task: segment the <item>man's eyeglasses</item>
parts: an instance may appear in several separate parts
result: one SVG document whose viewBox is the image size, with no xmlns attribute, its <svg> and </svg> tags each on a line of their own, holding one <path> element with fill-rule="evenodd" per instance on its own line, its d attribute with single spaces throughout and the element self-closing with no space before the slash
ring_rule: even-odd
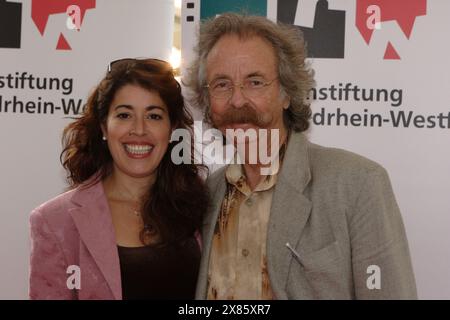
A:
<svg viewBox="0 0 450 320">
<path fill-rule="evenodd" d="M 108 70 L 107 68 L 108 73 L 112 71 L 113 69 L 118 67 L 120 65 L 126 65 L 130 68 L 134 63 L 139 62 L 151 62 L 163 65 L 164 67 L 169 68 L 173 70 L 171 64 L 166 61 L 158 59 L 150 58 L 125 58 L 121 59 L 115 60 L 108 64 Z"/>
<path fill-rule="evenodd" d="M 246 79 L 240 84 L 234 84 L 230 79 L 226 79 L 222 78 L 214 80 L 204 87 L 208 88 L 209 93 L 212 97 L 220 99 L 229 99 L 233 94 L 234 88 L 236 87 L 240 88 L 242 92 L 246 97 L 251 98 L 255 98 L 261 95 L 269 85 L 270 86 L 277 78 L 267 82 L 264 78 L 257 76 L 259 77 L 250 77 Z"/>
</svg>

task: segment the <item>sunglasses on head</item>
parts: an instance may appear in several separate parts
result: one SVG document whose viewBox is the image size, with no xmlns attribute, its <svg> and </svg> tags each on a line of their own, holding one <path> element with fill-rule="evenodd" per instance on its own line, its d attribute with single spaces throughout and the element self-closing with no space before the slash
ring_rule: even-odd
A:
<svg viewBox="0 0 450 320">
<path fill-rule="evenodd" d="M 150 58 L 124 58 L 116 60 L 115 60 L 109 63 L 107 71 L 110 72 L 115 68 L 116 68 L 120 65 L 130 65 L 136 62 L 150 62 L 157 63 L 163 65 L 172 69 L 172 66 L 166 61 L 158 59 Z"/>
</svg>

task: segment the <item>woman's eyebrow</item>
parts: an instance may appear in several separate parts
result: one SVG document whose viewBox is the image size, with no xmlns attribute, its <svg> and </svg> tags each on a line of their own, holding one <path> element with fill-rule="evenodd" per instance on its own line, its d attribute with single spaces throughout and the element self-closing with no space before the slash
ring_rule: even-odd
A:
<svg viewBox="0 0 450 320">
<path fill-rule="evenodd" d="M 150 105 L 146 107 L 145 108 L 146 111 L 150 111 L 154 109 L 159 109 L 165 112 L 166 110 L 165 108 L 157 105 Z M 132 110 L 134 109 L 132 105 L 122 104 L 115 107 L 114 106 L 114 111 L 115 111 L 121 108 L 126 108 L 124 109 Z"/>
</svg>

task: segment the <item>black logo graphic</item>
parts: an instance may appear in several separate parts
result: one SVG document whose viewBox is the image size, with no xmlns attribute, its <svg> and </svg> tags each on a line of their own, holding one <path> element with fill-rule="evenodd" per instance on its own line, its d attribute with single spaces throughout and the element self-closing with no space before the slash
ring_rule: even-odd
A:
<svg viewBox="0 0 450 320">
<path fill-rule="evenodd" d="M 344 58 L 345 40 L 345 11 L 335 10 L 329 10 L 328 4 L 328 0 L 319 0 L 316 6 L 314 24 L 312 28 L 297 26 L 303 32 L 308 50 L 308 57 L 321 58 Z M 302 8 L 297 9 L 299 0 L 278 0 L 277 9 L 277 20 L 280 22 L 293 25 L 295 24 L 295 19 L 296 11 Z"/>
<path fill-rule="evenodd" d="M 0 0 L 0 48 L 20 48 L 21 44 L 21 35 L 22 13 L 22 3 L 14 3 L 6 2 L 6 0 Z"/>
</svg>

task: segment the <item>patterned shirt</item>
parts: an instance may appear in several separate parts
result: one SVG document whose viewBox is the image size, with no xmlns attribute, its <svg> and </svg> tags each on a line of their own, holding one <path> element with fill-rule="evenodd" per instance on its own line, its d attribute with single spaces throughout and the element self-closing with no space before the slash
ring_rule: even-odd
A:
<svg viewBox="0 0 450 320">
<path fill-rule="evenodd" d="M 227 299 L 231 300 L 244 299 L 250 299 L 254 300 L 261 299 L 267 300 L 273 298 L 267 269 L 266 254 L 266 243 L 267 229 L 273 192 L 276 181 L 277 175 L 266 176 L 253 191 L 248 186 L 242 165 L 232 164 L 226 169 L 227 190 L 222 205 L 213 240 L 208 277 L 208 299 Z"/>
</svg>

